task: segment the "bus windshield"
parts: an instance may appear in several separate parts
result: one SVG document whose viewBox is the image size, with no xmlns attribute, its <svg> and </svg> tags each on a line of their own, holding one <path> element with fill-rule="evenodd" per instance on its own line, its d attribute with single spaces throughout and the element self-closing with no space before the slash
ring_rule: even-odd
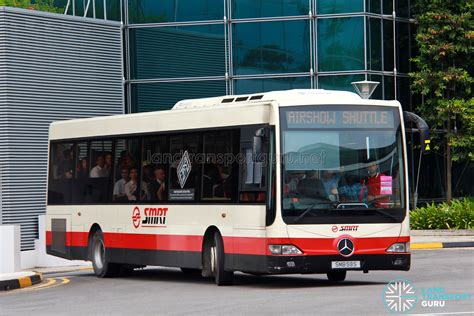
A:
<svg viewBox="0 0 474 316">
<path fill-rule="evenodd" d="M 282 108 L 280 113 L 282 130 L 282 214 L 286 224 L 349 223 L 401 222 L 405 215 L 404 207 L 406 202 L 404 191 L 406 184 L 404 177 L 403 146 L 398 108 L 375 106 L 352 106 L 310 106 Z"/>
</svg>

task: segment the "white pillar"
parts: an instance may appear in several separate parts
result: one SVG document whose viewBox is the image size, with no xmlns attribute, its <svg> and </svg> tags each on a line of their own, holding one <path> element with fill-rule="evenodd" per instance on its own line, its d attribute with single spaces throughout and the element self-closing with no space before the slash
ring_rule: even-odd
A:
<svg viewBox="0 0 474 316">
<path fill-rule="evenodd" d="M 0 225 L 0 273 L 10 273 L 17 272 L 21 270 L 21 258 L 20 254 L 21 250 L 21 245 L 20 241 L 21 237 L 20 225 Z"/>
</svg>

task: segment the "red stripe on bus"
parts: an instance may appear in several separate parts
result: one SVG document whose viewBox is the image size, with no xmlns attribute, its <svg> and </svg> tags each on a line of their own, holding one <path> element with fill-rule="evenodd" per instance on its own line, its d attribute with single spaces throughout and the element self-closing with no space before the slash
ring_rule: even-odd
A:
<svg viewBox="0 0 474 316">
<path fill-rule="evenodd" d="M 162 250 L 185 251 L 201 251 L 203 236 L 181 235 L 144 234 L 107 233 L 104 233 L 104 241 L 106 247 L 117 248 L 139 249 L 152 250 Z"/>
<path fill-rule="evenodd" d="M 296 246 L 303 251 L 304 255 L 338 255 L 337 243 L 344 236 L 340 236 L 333 238 L 278 238 L 240 237 L 224 236 L 224 245 L 226 253 L 256 255 L 271 255 L 268 249 L 268 245 L 273 244 L 291 244 Z M 202 249 L 203 236 L 182 235 L 140 234 L 118 233 L 106 233 L 104 235 L 104 240 L 106 247 L 115 248 L 154 250 L 187 251 L 200 252 Z M 386 249 L 395 242 L 410 242 L 410 236 L 392 237 L 359 237 L 359 238 L 347 236 L 353 240 L 355 248 L 355 254 L 384 254 Z M 88 233 L 82 232 L 66 232 L 66 246 L 88 247 Z M 50 246 L 52 242 L 52 232 L 46 231 L 46 245 Z"/>
</svg>

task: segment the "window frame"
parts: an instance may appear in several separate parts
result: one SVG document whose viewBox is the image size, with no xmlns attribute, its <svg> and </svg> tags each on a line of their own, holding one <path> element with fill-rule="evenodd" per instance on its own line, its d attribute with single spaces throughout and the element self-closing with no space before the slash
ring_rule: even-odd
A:
<svg viewBox="0 0 474 316">
<path fill-rule="evenodd" d="M 242 128 L 258 128 L 265 127 L 274 130 L 274 126 L 267 124 L 261 124 L 255 125 L 248 125 L 228 126 L 221 128 L 206 128 L 190 130 L 182 130 L 146 133 L 110 135 L 95 137 L 90 137 L 67 139 L 49 140 L 50 155 L 49 164 L 50 168 L 49 173 L 51 173 L 52 159 L 51 152 L 52 148 L 58 144 L 71 143 L 74 147 L 81 143 L 87 143 L 88 154 L 91 149 L 91 142 L 96 141 L 112 141 L 113 166 L 112 183 L 109 190 L 106 202 L 91 202 L 87 201 L 82 203 L 50 203 L 50 184 L 53 177 L 48 177 L 48 182 L 47 205 L 122 205 L 145 204 L 156 205 L 165 204 L 176 205 L 197 204 L 201 205 L 216 204 L 266 204 L 268 199 L 268 193 L 264 201 L 240 201 L 242 174 L 241 170 L 242 168 L 237 161 L 236 166 L 232 168 L 232 173 L 235 179 L 232 183 L 232 198 L 229 200 L 205 200 L 201 198 L 203 169 L 203 164 L 200 164 L 197 183 L 198 189 L 196 193 L 197 200 L 189 201 L 170 201 L 168 195 L 166 201 L 159 202 L 151 201 L 146 201 L 139 198 L 135 201 L 113 201 L 113 188 L 115 184 L 115 176 L 116 160 L 115 162 L 116 141 L 120 139 L 138 139 L 139 143 L 139 163 L 138 168 L 139 190 L 141 190 L 141 185 L 142 175 L 141 164 L 143 161 L 143 140 L 147 137 L 166 137 L 166 147 L 168 152 L 170 152 L 170 137 L 177 135 L 192 134 L 199 133 L 200 147 L 200 152 L 204 150 L 203 138 L 205 133 L 210 133 L 220 131 L 232 131 L 236 133 L 233 143 L 233 150 L 240 155 Z M 263 174 L 265 178 L 265 186 L 259 189 L 253 192 L 268 192 L 268 173 L 270 168 L 266 167 Z M 166 182 L 169 189 L 171 164 L 167 164 L 167 178 Z M 76 184 L 71 183 L 71 188 Z M 76 161 L 76 152 L 74 158 Z M 250 192 L 248 189 L 244 192 Z M 74 178 L 71 180 L 78 180 Z"/>
</svg>

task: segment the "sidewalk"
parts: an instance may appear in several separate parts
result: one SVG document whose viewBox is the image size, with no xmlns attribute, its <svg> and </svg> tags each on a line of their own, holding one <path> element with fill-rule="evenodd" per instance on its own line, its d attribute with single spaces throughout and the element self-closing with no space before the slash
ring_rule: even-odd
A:
<svg viewBox="0 0 474 316">
<path fill-rule="evenodd" d="M 411 246 L 410 244 L 412 250 L 421 249 L 433 249 L 446 248 L 469 247 L 474 247 L 474 230 L 412 230 L 411 233 Z"/>
</svg>

